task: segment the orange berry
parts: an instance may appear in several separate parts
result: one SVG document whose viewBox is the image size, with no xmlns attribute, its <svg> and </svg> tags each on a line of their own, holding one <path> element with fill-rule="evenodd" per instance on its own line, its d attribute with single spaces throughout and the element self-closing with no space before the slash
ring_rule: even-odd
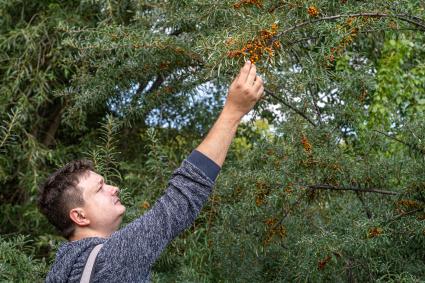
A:
<svg viewBox="0 0 425 283">
<path fill-rule="evenodd" d="M 372 227 L 374 228 L 370 228 L 368 232 L 368 238 L 373 238 L 378 236 L 383 233 L 383 229 L 379 227 Z"/>
<path fill-rule="evenodd" d="M 302 138 L 301 142 L 304 148 L 304 149 L 307 153 L 311 153 L 312 150 L 312 146 L 309 142 L 309 141 L 305 135 L 303 135 Z"/>
<path fill-rule="evenodd" d="M 141 206 L 142 208 L 146 209 L 150 208 L 150 205 L 148 201 L 144 201 Z"/>
<path fill-rule="evenodd" d="M 307 11 L 310 16 L 313 17 L 317 17 L 319 15 L 319 11 L 317 7 L 313 6 L 309 6 L 311 7 L 308 7 Z"/>
</svg>

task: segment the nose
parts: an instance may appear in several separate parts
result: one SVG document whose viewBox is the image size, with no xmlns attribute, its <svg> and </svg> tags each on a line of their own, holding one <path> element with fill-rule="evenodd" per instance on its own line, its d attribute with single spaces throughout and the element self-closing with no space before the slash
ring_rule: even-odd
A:
<svg viewBox="0 0 425 283">
<path fill-rule="evenodd" d="M 119 194 L 119 190 L 120 192 L 119 188 L 114 186 L 108 185 L 108 189 L 111 194 L 113 195 L 117 195 L 118 196 Z"/>
</svg>

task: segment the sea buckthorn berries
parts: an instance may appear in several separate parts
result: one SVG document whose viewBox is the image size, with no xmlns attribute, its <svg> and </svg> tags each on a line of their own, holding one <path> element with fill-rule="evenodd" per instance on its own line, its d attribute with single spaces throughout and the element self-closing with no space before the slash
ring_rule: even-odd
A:
<svg viewBox="0 0 425 283">
<path fill-rule="evenodd" d="M 313 17 L 317 17 L 319 15 L 319 11 L 317 7 L 313 6 L 309 6 L 311 7 L 308 7 L 307 11 L 310 16 Z"/>
<path fill-rule="evenodd" d="M 312 146 L 309 141 L 307 137 L 303 134 L 302 137 L 301 142 L 306 153 L 311 153 L 312 149 Z"/>
<path fill-rule="evenodd" d="M 243 56 L 248 56 L 250 61 L 253 63 L 255 63 L 260 60 L 262 56 L 266 53 L 270 57 L 274 56 L 274 50 L 280 48 L 281 46 L 280 42 L 274 38 L 277 34 L 278 25 L 275 23 L 271 25 L 270 29 L 265 29 L 260 31 L 258 35 L 252 40 L 248 41 L 241 49 L 229 51 L 227 54 L 228 57 L 231 58 Z"/>
<path fill-rule="evenodd" d="M 383 229 L 379 227 L 373 227 L 368 230 L 368 232 L 367 237 L 369 238 L 373 238 L 378 236 L 382 234 L 383 233 Z"/>
<path fill-rule="evenodd" d="M 263 5 L 262 4 L 263 1 L 261 0 L 241 0 L 234 4 L 233 3 L 233 7 L 236 9 L 238 9 L 242 7 L 240 6 L 249 5 L 253 5 L 259 8 L 262 8 Z"/>
</svg>

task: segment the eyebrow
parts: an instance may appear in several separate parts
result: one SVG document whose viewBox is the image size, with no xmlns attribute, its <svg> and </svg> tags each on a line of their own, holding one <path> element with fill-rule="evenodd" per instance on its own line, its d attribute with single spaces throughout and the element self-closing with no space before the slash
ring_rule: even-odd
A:
<svg viewBox="0 0 425 283">
<path fill-rule="evenodd" d="M 98 186 L 96 188 L 96 192 L 104 183 L 104 179 L 102 176 L 98 183 Z"/>
</svg>

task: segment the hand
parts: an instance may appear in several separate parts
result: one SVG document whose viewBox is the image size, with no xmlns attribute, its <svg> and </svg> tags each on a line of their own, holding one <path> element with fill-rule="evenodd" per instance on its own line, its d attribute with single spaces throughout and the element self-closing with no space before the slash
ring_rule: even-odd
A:
<svg viewBox="0 0 425 283">
<path fill-rule="evenodd" d="M 264 90 L 262 79 L 256 75 L 256 69 L 255 65 L 248 61 L 242 68 L 240 72 L 230 86 L 227 98 L 222 112 L 209 132 L 207 136 L 197 148 L 197 150 L 207 156 L 219 166 L 222 166 L 228 151 L 231 142 L 234 137 L 241 119 L 244 115 L 250 111 L 261 97 Z"/>
<path fill-rule="evenodd" d="M 256 66 L 249 61 L 247 61 L 236 78 L 235 78 L 230 87 L 226 101 L 223 109 L 223 113 L 225 113 L 237 119 L 240 119 L 252 109 L 261 97 L 264 91 L 263 81 L 256 73 Z"/>
</svg>

